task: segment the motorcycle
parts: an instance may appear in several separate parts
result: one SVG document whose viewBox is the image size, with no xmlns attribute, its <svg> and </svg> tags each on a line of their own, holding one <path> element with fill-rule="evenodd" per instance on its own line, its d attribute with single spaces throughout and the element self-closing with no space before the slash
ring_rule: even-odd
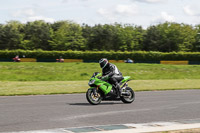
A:
<svg viewBox="0 0 200 133">
<path fill-rule="evenodd" d="M 88 84 L 91 88 L 88 89 L 86 93 L 86 97 L 88 102 L 93 105 L 97 105 L 101 103 L 101 101 L 120 101 L 120 100 L 124 103 L 132 103 L 135 99 L 135 94 L 133 90 L 129 87 L 127 82 L 130 81 L 131 76 L 126 76 L 119 82 L 121 90 L 121 96 L 119 96 L 117 89 L 109 83 L 108 82 L 108 78 L 106 79 L 102 79 L 102 74 L 97 72 L 95 72 L 90 79 Z"/>
</svg>

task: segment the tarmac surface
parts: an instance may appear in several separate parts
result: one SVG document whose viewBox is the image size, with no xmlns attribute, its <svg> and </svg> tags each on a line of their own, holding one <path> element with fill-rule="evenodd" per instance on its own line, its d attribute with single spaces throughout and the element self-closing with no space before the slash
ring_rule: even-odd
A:
<svg viewBox="0 0 200 133">
<path fill-rule="evenodd" d="M 121 124 L 134 123 L 143 123 L 163 121 L 177 121 L 200 120 L 200 90 L 176 90 L 174 91 L 158 91 L 140 92 L 136 92 L 136 97 L 135 101 L 131 104 L 124 104 L 120 101 L 104 101 L 99 105 L 95 106 L 88 103 L 86 99 L 85 94 L 49 95 L 35 96 L 24 96 L 0 97 L 0 132 L 11 132 L 37 130 L 53 129 L 58 128 L 67 128 L 88 126 L 107 125 Z"/>
</svg>

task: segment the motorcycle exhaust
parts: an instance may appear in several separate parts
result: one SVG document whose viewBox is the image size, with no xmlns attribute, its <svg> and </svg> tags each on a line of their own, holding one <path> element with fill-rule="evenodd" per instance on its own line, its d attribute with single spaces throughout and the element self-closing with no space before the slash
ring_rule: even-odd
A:
<svg viewBox="0 0 200 133">
<path fill-rule="evenodd" d="M 126 92 L 122 92 L 121 95 L 124 96 L 130 96 L 130 93 Z"/>
</svg>

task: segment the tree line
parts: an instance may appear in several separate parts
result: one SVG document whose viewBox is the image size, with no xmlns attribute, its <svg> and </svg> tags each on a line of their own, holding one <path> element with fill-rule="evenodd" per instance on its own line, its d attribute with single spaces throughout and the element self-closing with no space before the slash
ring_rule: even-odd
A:
<svg viewBox="0 0 200 133">
<path fill-rule="evenodd" d="M 140 26 L 129 24 L 121 24 L 117 23 L 113 24 L 99 24 L 92 26 L 85 24 L 81 25 L 71 21 L 59 21 L 52 23 L 48 23 L 44 21 L 40 20 L 41 21 L 28 22 L 24 24 L 17 21 L 10 21 L 5 24 L 0 24 L 0 50 L 13 50 L 17 49 L 30 50 L 40 49 L 45 50 L 50 50 L 64 51 L 68 50 L 79 51 L 84 51 L 88 50 L 93 51 L 111 51 L 144 51 L 177 52 L 184 51 L 193 52 L 200 51 L 200 25 L 192 26 L 192 25 L 167 22 L 155 25 L 150 26 L 146 29 Z"/>
</svg>

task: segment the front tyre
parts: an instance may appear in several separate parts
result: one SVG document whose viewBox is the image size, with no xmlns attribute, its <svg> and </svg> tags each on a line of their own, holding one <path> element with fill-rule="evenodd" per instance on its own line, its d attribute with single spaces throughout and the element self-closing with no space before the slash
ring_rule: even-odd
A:
<svg viewBox="0 0 200 133">
<path fill-rule="evenodd" d="M 135 99 L 135 94 L 133 90 L 129 87 L 125 87 L 127 88 L 125 89 L 128 94 L 129 92 L 129 96 L 122 96 L 120 97 L 122 101 L 122 102 L 127 103 L 132 103 Z"/>
<path fill-rule="evenodd" d="M 88 102 L 93 105 L 98 105 L 100 102 L 101 104 L 102 98 L 100 93 L 97 93 L 97 96 L 95 96 L 92 89 L 88 89 L 87 94 L 86 92 L 86 97 Z"/>
</svg>

